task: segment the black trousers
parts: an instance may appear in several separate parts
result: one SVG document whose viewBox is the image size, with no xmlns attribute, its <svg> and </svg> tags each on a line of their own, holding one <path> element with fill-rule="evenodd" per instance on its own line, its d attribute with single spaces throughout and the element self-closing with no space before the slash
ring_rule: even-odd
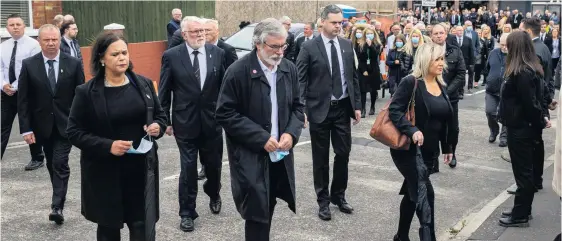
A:
<svg viewBox="0 0 562 241">
<path fill-rule="evenodd" d="M 515 179 L 518 189 L 514 201 L 514 205 L 512 211 L 512 215 L 514 219 L 525 218 L 531 213 L 532 204 L 534 197 L 536 181 L 539 179 L 542 184 L 542 169 L 544 165 L 544 144 L 542 140 L 542 130 L 538 130 L 531 127 L 524 127 L 520 128 L 510 127 L 507 134 L 508 148 L 510 154 L 512 167 Z"/>
<path fill-rule="evenodd" d="M 144 222 L 136 222 L 132 223 L 127 223 L 129 230 L 130 241 L 151 241 L 156 239 L 147 238 L 145 235 L 145 227 Z M 120 233 L 120 229 L 107 227 L 102 226 L 98 225 L 97 230 L 97 241 L 120 241 L 121 239 Z"/>
<path fill-rule="evenodd" d="M 454 130 L 448 130 L 454 132 L 454 136 L 453 136 L 452 140 L 449 140 L 451 144 L 454 157 L 456 158 L 456 148 L 458 143 L 460 130 L 459 124 L 459 120 L 458 111 L 459 111 L 458 106 L 458 102 L 451 102 L 451 103 L 453 110 L 452 129 Z"/>
<path fill-rule="evenodd" d="M 482 62 L 485 64 L 479 64 L 475 65 L 475 67 L 474 71 L 475 77 L 474 82 L 478 83 L 481 78 L 482 78 L 482 74 L 486 63 L 487 61 L 487 59 L 483 59 Z M 487 75 L 483 75 L 483 83 L 486 83 L 486 79 Z"/>
<path fill-rule="evenodd" d="M 17 114 L 17 93 L 12 96 L 8 96 L 3 92 L 1 92 L 0 118 L 1 140 L 1 151 L 0 158 L 2 158 L 8 144 L 11 132 L 13 123 Z M 42 162 L 44 160 L 44 156 L 42 148 L 39 144 L 31 144 L 29 146 L 32 159 L 33 160 Z"/>
<path fill-rule="evenodd" d="M 420 222 L 420 226 L 425 226 L 429 227 L 430 232 L 430 237 L 421 237 L 425 234 L 420 230 L 420 240 L 436 240 L 434 223 L 435 215 L 434 207 L 435 199 L 434 189 L 428 176 L 423 178 L 426 180 L 425 186 L 427 190 L 427 198 L 430 208 L 431 218 L 429 223 L 422 223 L 422 220 L 428 220 L 421 215 L 428 215 L 417 204 L 417 198 L 410 193 L 418 193 L 419 172 L 416 165 L 415 155 L 416 151 L 413 149 L 408 151 L 412 154 L 410 155 L 394 155 L 397 153 L 404 154 L 400 152 L 390 152 L 394 162 L 405 179 L 400 193 L 404 195 L 400 205 L 400 215 L 398 229 L 397 233 L 401 240 L 409 240 L 408 236 L 413 218 L 415 213 L 417 215 Z M 422 147 L 422 156 L 427 169 L 431 171 L 431 165 L 439 162 L 439 150 L 428 150 Z"/>
<path fill-rule="evenodd" d="M 351 148 L 351 120 L 349 114 L 351 107 L 349 98 L 345 98 L 334 105 L 331 105 L 326 118 L 322 123 L 310 123 L 310 132 L 312 148 L 313 170 L 314 185 L 317 197 L 317 201 L 320 206 L 328 206 L 330 202 L 330 198 L 337 200 L 344 199 L 348 181 L 348 168 L 349 156 Z M 335 155 L 333 169 L 333 178 L 330 192 L 328 191 L 329 179 L 329 160 L 330 138 Z"/>
<path fill-rule="evenodd" d="M 361 92 L 361 100 L 362 110 L 366 110 L 366 105 L 367 93 L 370 93 L 371 100 L 370 104 L 370 108 L 372 109 L 375 108 L 376 99 L 378 98 L 378 91 L 373 87 L 371 91 L 369 92 Z"/>
<path fill-rule="evenodd" d="M 201 161 L 205 166 L 205 173 L 207 178 L 203 185 L 204 192 L 213 200 L 219 197 L 219 193 L 221 188 L 221 175 L 222 165 L 223 143 L 222 135 L 208 136 L 201 134 L 198 138 L 189 140 L 182 140 L 175 138 L 180 151 L 180 161 L 179 194 L 179 215 L 182 217 L 190 217 L 195 220 L 198 216 L 196 209 L 196 201 L 198 190 L 198 186 L 197 179 L 198 175 L 197 168 L 197 159 L 199 154 Z"/>
<path fill-rule="evenodd" d="M 71 152 L 72 145 L 68 139 L 61 136 L 55 124 L 53 126 L 52 135 L 48 138 L 36 138 L 38 144 L 43 147 L 46 159 L 46 164 L 49 174 L 53 190 L 52 203 L 51 208 L 57 208 L 64 209 L 64 207 L 68 186 L 68 182 L 70 175 L 70 169 L 68 163 L 70 150 Z"/>
<path fill-rule="evenodd" d="M 277 197 L 280 197 L 287 194 L 283 194 L 288 190 L 290 193 L 290 185 L 288 181 L 287 173 L 284 165 L 284 160 L 274 163 L 273 162 L 269 163 L 269 177 L 270 181 L 269 198 L 269 212 L 270 214 L 268 223 L 256 222 L 257 221 L 247 220 L 245 222 L 245 241 L 270 241 L 270 234 L 272 218 L 277 201 L 276 202 Z"/>
<path fill-rule="evenodd" d="M 468 89 L 473 89 L 475 78 L 475 65 L 467 65 L 468 77 Z M 463 89 L 464 91 L 464 88 Z"/>
</svg>

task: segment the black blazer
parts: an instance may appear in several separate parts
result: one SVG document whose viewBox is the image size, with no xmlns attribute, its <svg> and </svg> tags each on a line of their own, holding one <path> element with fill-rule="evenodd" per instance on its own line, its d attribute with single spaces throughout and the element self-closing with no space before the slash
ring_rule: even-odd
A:
<svg viewBox="0 0 562 241">
<path fill-rule="evenodd" d="M 186 44 L 182 44 L 164 52 L 162 59 L 162 66 L 160 76 L 159 99 L 169 121 L 167 126 L 173 126 L 175 137 L 183 139 L 193 139 L 198 137 L 201 132 L 211 136 L 216 135 L 221 135 L 222 131 L 220 126 L 215 121 L 214 114 L 216 107 L 216 103 L 221 86 L 224 73 L 224 51 L 218 47 L 211 44 L 205 44 L 207 70 L 205 83 L 202 89 L 199 80 L 195 79 L 194 71 Z M 173 114 L 172 116 L 170 110 L 173 105 Z M 204 56 L 198 56 L 199 59 Z"/>
<path fill-rule="evenodd" d="M 174 47 L 179 45 L 184 42 L 183 35 L 182 37 L 181 29 L 177 29 L 169 39 L 168 42 L 168 49 L 170 49 Z"/>
<path fill-rule="evenodd" d="M 446 48 L 445 59 L 447 62 L 447 69 L 443 71 L 443 78 L 447 85 L 447 94 L 451 102 L 454 103 L 459 101 L 459 90 L 463 88 L 466 84 L 466 66 L 464 61 L 463 54 L 459 47 L 453 44 L 449 44 L 447 41 Z"/>
<path fill-rule="evenodd" d="M 69 55 L 71 55 L 71 49 L 69 45 L 65 39 L 63 38 L 65 37 L 61 37 L 60 51 L 65 53 Z M 81 62 L 83 67 L 82 59 L 82 55 L 79 43 L 78 42 L 75 38 L 73 41 L 75 48 L 77 52 L 77 57 Z"/>
<path fill-rule="evenodd" d="M 286 42 L 288 45 L 284 52 L 284 57 L 293 62 L 297 61 L 296 60 L 297 55 L 295 55 L 295 36 L 292 32 L 288 32 L 288 36 L 287 37 Z"/>
<path fill-rule="evenodd" d="M 544 111 L 548 111 L 543 108 L 541 103 L 543 98 L 543 92 L 544 86 L 542 76 L 535 73 L 530 69 L 526 69 L 520 73 L 508 77 L 504 82 L 501 93 L 501 99 L 499 109 L 499 115 L 502 123 L 509 128 L 513 128 L 532 127 L 539 130 L 544 128 L 546 124 Z"/>
<path fill-rule="evenodd" d="M 295 40 L 294 54 L 295 62 L 296 60 L 297 59 L 304 42 L 305 42 L 305 36 L 303 35 Z M 310 41 L 317 37 L 313 36 L 315 35 L 311 35 L 312 39 L 308 40 Z"/>
<path fill-rule="evenodd" d="M 238 55 L 237 57 L 236 49 L 230 45 L 226 43 L 221 39 L 219 39 L 217 45 L 217 46 L 223 50 L 224 50 L 225 64 L 225 69 L 228 69 L 229 66 L 237 60 L 238 60 Z"/>
<path fill-rule="evenodd" d="M 405 114 L 413 92 L 415 84 L 415 77 L 408 75 L 407 77 L 403 78 L 394 94 L 389 107 L 389 117 L 399 131 L 411 138 L 415 132 L 420 131 L 424 134 L 424 137 L 435 133 L 428 133 L 424 132 L 427 128 L 430 118 L 430 111 L 427 103 L 424 98 L 424 94 L 427 90 L 425 83 L 422 79 L 418 79 L 418 86 L 415 95 L 415 107 L 414 107 L 416 123 L 413 125 L 406 119 Z M 452 106 L 444 86 L 439 85 L 444 98 L 449 102 L 450 116 L 446 121 L 441 133 L 435 134 L 439 139 L 442 153 L 452 153 L 452 148 L 450 143 L 455 143 L 456 136 L 453 127 L 453 119 L 454 115 Z"/>
<path fill-rule="evenodd" d="M 18 104 L 18 116 L 20 127 L 20 133 L 33 132 L 37 138 L 46 139 L 50 138 L 53 130 L 53 125 L 55 125 L 61 136 L 66 137 L 66 131 L 68 118 L 70 110 L 75 94 L 76 87 L 84 83 L 84 75 L 81 63 L 78 59 L 64 53 L 60 51 L 58 77 L 55 92 L 53 93 L 48 79 L 42 52 L 22 61 L 22 67 L 19 79 Z"/>
<path fill-rule="evenodd" d="M 115 168 L 115 161 L 120 161 L 110 153 L 112 144 L 116 138 L 115 133 L 117 132 L 112 125 L 108 113 L 106 99 L 104 93 L 105 89 L 103 77 L 99 78 L 95 77 L 85 84 L 76 87 L 76 95 L 72 104 L 66 132 L 71 143 L 81 150 L 80 162 L 81 170 L 81 212 L 86 219 L 109 227 L 120 227 L 123 223 L 123 205 L 121 197 L 123 191 L 121 185 L 116 185 L 122 178 L 120 168 Z M 146 191 L 145 200 L 136 200 L 145 202 L 145 223 L 149 226 L 158 220 L 159 216 L 158 182 L 159 178 L 157 150 L 158 146 L 155 141 L 153 147 L 146 155 L 144 162 L 136 165 L 144 165 L 145 169 L 144 190 Z M 138 90 L 144 101 L 146 108 L 146 125 L 157 123 L 160 127 L 159 136 L 151 138 L 157 139 L 161 137 L 166 129 L 166 117 L 161 107 L 153 85 L 152 81 L 128 70 L 127 75 L 131 83 Z"/>
<path fill-rule="evenodd" d="M 460 48 L 462 52 L 464 60 L 466 65 L 474 65 L 476 61 L 475 51 L 473 46 L 472 39 L 469 38 L 465 36 L 463 36 L 463 40 L 462 45 Z M 457 37 L 458 36 L 455 36 L 455 40 L 458 45 Z"/>
<path fill-rule="evenodd" d="M 313 123 L 320 123 L 324 121 L 329 111 L 332 92 L 332 86 L 331 69 L 322 37 L 321 35 L 310 41 L 305 42 L 297 59 L 297 66 L 300 85 L 301 100 L 305 102 L 307 109 L 307 116 L 309 121 Z M 347 82 L 347 91 L 351 104 L 349 114 L 350 118 L 355 118 L 354 110 L 360 110 L 361 108 L 359 83 L 355 65 L 354 54 L 354 50 L 350 40 L 344 38 L 338 37 L 340 47 L 344 68 L 344 75 Z"/>
</svg>

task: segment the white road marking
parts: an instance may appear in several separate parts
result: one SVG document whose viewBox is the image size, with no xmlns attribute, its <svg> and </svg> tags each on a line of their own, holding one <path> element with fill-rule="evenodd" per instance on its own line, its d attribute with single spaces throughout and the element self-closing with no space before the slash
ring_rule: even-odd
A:
<svg viewBox="0 0 562 241">
<path fill-rule="evenodd" d="M 465 96 L 471 96 L 483 93 L 485 92 L 485 90 L 481 90 L 476 92 L 475 92 L 471 94 L 465 94 Z"/>
<path fill-rule="evenodd" d="M 179 178 L 179 174 L 174 174 L 176 175 L 173 175 L 163 178 L 163 180 L 172 180 L 177 179 Z M 295 147 L 303 145 L 309 144 L 312 142 L 310 141 L 302 141 L 304 142 L 300 142 L 295 145 Z M 229 165 L 228 162 L 229 161 L 223 161 L 223 166 L 225 165 Z"/>
<path fill-rule="evenodd" d="M 6 150 L 7 149 L 12 149 L 19 148 L 23 147 L 28 146 L 26 142 L 24 141 L 19 141 L 21 142 L 16 142 L 8 143 Z"/>
<path fill-rule="evenodd" d="M 511 186 L 503 191 L 495 198 L 489 202 L 479 211 L 475 213 L 472 213 L 463 218 L 454 226 L 452 228 L 460 231 L 454 236 L 447 232 L 441 235 L 437 240 L 440 241 L 461 240 L 463 241 L 468 239 L 485 221 L 495 210 L 513 195 L 507 193 L 508 189 L 516 188 L 516 183 Z M 550 167 L 553 163 L 554 158 L 554 154 L 546 159 L 544 167 L 545 170 Z"/>
</svg>

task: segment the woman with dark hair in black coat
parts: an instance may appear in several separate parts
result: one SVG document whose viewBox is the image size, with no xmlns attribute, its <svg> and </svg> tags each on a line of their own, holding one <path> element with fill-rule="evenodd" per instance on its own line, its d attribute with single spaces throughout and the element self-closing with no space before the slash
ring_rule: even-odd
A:
<svg viewBox="0 0 562 241">
<path fill-rule="evenodd" d="M 76 93 L 69 116 L 67 133 L 72 144 L 81 149 L 81 198 L 82 214 L 86 219 L 98 224 L 97 241 L 120 241 L 120 230 L 125 222 L 129 228 L 131 241 L 155 241 L 155 224 L 159 218 L 158 197 L 158 165 L 157 146 L 154 140 L 162 136 L 166 128 L 166 117 L 160 105 L 151 80 L 136 74 L 131 69 L 127 44 L 122 36 L 111 33 L 102 33 L 96 40 L 93 46 L 91 62 L 92 73 L 96 76 L 87 83 L 76 88 Z"/>
<path fill-rule="evenodd" d="M 507 47 L 508 51 L 504 76 L 505 81 L 502 87 L 499 111 L 500 122 L 507 127 L 507 142 L 513 171 L 517 187 L 517 193 L 514 200 L 513 210 L 503 212 L 499 224 L 506 227 L 528 227 L 535 192 L 541 183 L 535 183 L 537 172 L 542 172 L 542 167 L 539 163 L 544 163 L 544 145 L 542 141 L 542 129 L 550 127 L 550 122 L 547 117 L 548 109 L 542 104 L 544 83 L 544 73 L 530 36 L 526 31 L 518 31 L 510 34 L 507 38 Z"/>
<path fill-rule="evenodd" d="M 414 63 L 413 73 L 402 79 L 395 93 L 389 108 L 389 117 L 398 130 L 412 140 L 408 150 L 390 150 L 393 161 L 405 179 L 399 194 L 404 195 L 400 205 L 400 216 L 397 234 L 394 237 L 394 241 L 409 241 L 408 233 L 415 212 L 420 222 L 420 241 L 435 241 L 434 208 L 435 195 L 429 176 L 434 168 L 434 164 L 438 161 L 440 147 L 444 157 L 445 164 L 449 164 L 453 159 L 452 147 L 449 143 L 456 133 L 452 131 L 453 127 L 453 108 L 447 95 L 446 88 L 442 75 L 445 66 L 444 53 L 444 47 L 433 43 L 426 43 L 418 48 Z M 405 115 L 410 104 L 414 104 L 415 120 L 415 125 L 406 119 Z M 418 147 L 423 161 L 417 163 Z"/>
</svg>

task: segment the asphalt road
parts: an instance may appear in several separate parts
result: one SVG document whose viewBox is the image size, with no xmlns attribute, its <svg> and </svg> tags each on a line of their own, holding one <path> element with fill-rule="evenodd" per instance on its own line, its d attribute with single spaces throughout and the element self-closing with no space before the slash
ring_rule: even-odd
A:
<svg viewBox="0 0 562 241">
<path fill-rule="evenodd" d="M 327 222 L 318 219 L 316 200 L 313 187 L 311 150 L 307 129 L 303 133 L 299 145 L 295 149 L 296 188 L 297 194 L 297 215 L 291 212 L 283 201 L 278 202 L 272 224 L 272 240 L 286 240 L 290 241 L 311 240 L 319 241 L 338 240 L 376 241 L 391 240 L 397 229 L 401 196 L 397 195 L 403 179 L 391 160 L 388 148 L 371 139 L 368 134 L 375 116 L 369 116 L 352 128 L 353 142 L 349 166 L 349 183 L 347 191 L 347 201 L 356 208 L 352 215 L 342 213 L 332 206 L 332 220 Z M 514 183 L 510 164 L 500 159 L 500 154 L 507 149 L 488 143 L 488 129 L 484 111 L 484 94 L 477 92 L 461 101 L 459 114 L 461 131 L 458 149 L 458 166 L 454 169 L 441 165 L 441 172 L 431 176 L 436 194 L 436 228 L 440 238 L 459 232 L 459 224 L 470 215 L 478 211 Z M 71 175 L 65 211 L 66 224 L 58 226 L 48 221 L 48 217 L 51 198 L 51 186 L 46 168 L 25 172 L 23 168 L 29 160 L 29 150 L 26 146 L 14 145 L 22 141 L 16 130 L 17 124 L 14 129 L 10 146 L 1 163 L 1 239 L 12 241 L 54 241 L 95 240 L 96 225 L 85 220 L 80 213 L 80 194 L 79 149 L 73 148 L 70 158 Z M 179 231 L 178 194 L 179 153 L 173 137 L 165 137 L 159 141 L 161 204 L 161 218 L 157 225 L 157 240 L 243 240 L 244 222 L 236 211 L 232 199 L 228 166 L 225 154 L 223 162 L 222 183 L 223 208 L 219 215 L 213 215 L 208 208 L 209 199 L 201 190 L 197 201 L 200 217 L 195 221 L 196 229 L 192 234 Z M 553 128 L 544 132 L 546 158 L 553 153 L 555 134 Z M 414 218 L 410 235 L 411 240 L 417 240 L 417 218 Z M 380 109 L 388 99 L 388 95 L 376 104 Z M 123 240 L 128 240 L 128 231 L 125 227 L 122 231 Z"/>
</svg>

